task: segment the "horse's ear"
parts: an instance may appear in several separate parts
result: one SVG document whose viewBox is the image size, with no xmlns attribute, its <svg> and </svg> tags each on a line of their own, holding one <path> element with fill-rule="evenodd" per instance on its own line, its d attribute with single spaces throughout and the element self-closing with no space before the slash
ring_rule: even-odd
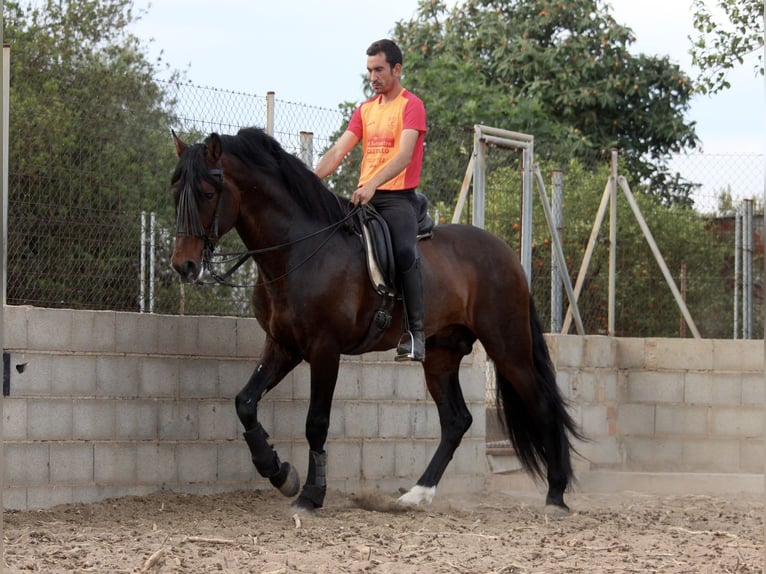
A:
<svg viewBox="0 0 766 574">
<path fill-rule="evenodd" d="M 207 155 L 208 159 L 212 164 L 216 164 L 220 159 L 222 152 L 222 143 L 219 134 L 214 132 L 208 137 L 206 141 L 207 149 Z"/>
<path fill-rule="evenodd" d="M 183 153 L 187 146 L 177 135 L 174 130 L 171 129 L 171 133 L 173 138 L 176 154 L 179 158 Z"/>
</svg>

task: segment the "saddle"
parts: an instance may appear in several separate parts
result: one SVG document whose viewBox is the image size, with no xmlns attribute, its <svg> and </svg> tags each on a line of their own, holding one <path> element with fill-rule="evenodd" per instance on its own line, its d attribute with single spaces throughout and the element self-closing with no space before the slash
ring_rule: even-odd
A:
<svg viewBox="0 0 766 574">
<path fill-rule="evenodd" d="M 380 306 L 375 313 L 364 337 L 344 353 L 350 354 L 361 352 L 377 343 L 391 324 L 395 302 L 401 299 L 396 283 L 396 271 L 388 225 L 374 207 L 368 204 L 363 206 L 353 219 L 354 232 L 360 237 L 366 260 L 369 278 L 373 286 L 382 299 Z M 430 238 L 435 224 L 428 213 L 428 201 L 425 195 L 417 193 L 418 240 Z"/>
<path fill-rule="evenodd" d="M 367 204 L 360 209 L 357 215 L 357 226 L 364 249 L 370 281 L 380 295 L 396 297 L 398 291 L 396 284 L 396 270 L 389 230 L 386 222 L 373 206 Z M 434 226 L 434 222 L 428 212 L 428 200 L 426 196 L 416 191 L 418 228 L 418 240 L 431 238 Z"/>
</svg>

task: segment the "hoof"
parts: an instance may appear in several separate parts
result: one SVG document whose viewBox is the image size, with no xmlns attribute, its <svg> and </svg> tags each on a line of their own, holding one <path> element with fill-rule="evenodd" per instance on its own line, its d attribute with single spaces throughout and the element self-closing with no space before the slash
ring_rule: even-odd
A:
<svg viewBox="0 0 766 574">
<path fill-rule="evenodd" d="M 546 504 L 544 511 L 547 516 L 550 516 L 555 518 L 559 518 L 567 516 L 570 514 L 570 508 L 565 504 L 561 505 L 551 504 Z"/>
<path fill-rule="evenodd" d="M 435 494 L 436 487 L 427 487 L 416 485 L 403 495 L 398 498 L 397 502 L 402 505 L 409 506 L 417 506 L 422 502 L 429 504 L 431 503 Z"/>
<path fill-rule="evenodd" d="M 272 484 L 286 497 L 292 497 L 298 494 L 300 487 L 300 480 L 297 472 L 291 464 L 287 462 L 283 462 L 277 480 L 276 478 L 271 480 Z"/>
<path fill-rule="evenodd" d="M 313 513 L 317 508 L 321 508 L 321 504 L 319 505 L 315 504 L 312 500 L 305 496 L 301 495 L 294 501 L 291 506 L 296 510 L 300 512 L 309 513 Z"/>
</svg>

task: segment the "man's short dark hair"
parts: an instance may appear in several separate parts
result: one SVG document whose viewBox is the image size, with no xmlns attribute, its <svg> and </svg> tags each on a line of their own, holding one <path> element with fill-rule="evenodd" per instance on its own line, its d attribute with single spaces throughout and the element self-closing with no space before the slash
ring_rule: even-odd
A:
<svg viewBox="0 0 766 574">
<path fill-rule="evenodd" d="M 384 53 L 386 57 L 386 60 L 392 68 L 397 64 L 403 64 L 403 59 L 402 52 L 396 43 L 387 39 L 384 39 L 373 42 L 366 51 L 366 56 L 374 56 L 380 53 Z"/>
</svg>

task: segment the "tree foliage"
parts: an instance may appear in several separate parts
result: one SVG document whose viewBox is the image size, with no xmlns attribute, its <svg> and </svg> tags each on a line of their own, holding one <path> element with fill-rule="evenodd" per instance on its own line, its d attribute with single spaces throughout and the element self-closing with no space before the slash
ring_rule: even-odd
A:
<svg viewBox="0 0 766 574">
<path fill-rule="evenodd" d="M 9 228 L 28 233 L 10 236 L 8 298 L 12 302 L 58 301 L 67 291 L 66 304 L 87 307 L 135 308 L 138 290 L 139 210 L 173 209 L 169 201 L 159 201 L 166 193 L 169 165 L 173 165 L 172 146 L 168 144 L 169 103 L 161 86 L 153 80 L 158 63 L 149 62 L 137 38 L 126 32 L 126 26 L 135 19 L 131 0 L 48 0 L 31 4 L 12 1 L 4 3 L 4 38 L 11 48 Z"/>
<path fill-rule="evenodd" d="M 671 154 L 697 145 L 694 123 L 683 119 L 695 87 L 686 74 L 666 57 L 631 54 L 629 49 L 634 40 L 631 30 L 615 21 L 602 0 L 467 0 L 451 9 L 441 0 L 421 0 L 415 18 L 397 23 L 393 34 L 405 53 L 404 84 L 425 101 L 430 124 L 450 133 L 454 143 L 429 156 L 431 165 L 441 171 L 451 169 L 451 182 L 460 180 L 472 146 L 466 136 L 473 124 L 480 123 L 535 135 L 536 156 L 565 163 L 572 157 L 585 158 L 600 150 L 622 149 L 627 167 L 650 191 L 668 203 L 689 203 L 692 186 L 669 172 L 665 165 Z"/>
<path fill-rule="evenodd" d="M 694 64 L 700 69 L 698 88 L 703 93 L 716 93 L 730 87 L 728 72 L 736 66 L 744 64 L 746 58 L 757 52 L 755 69 L 758 74 L 764 75 L 763 43 L 764 33 L 764 0 L 717 0 L 718 11 L 711 10 L 705 0 L 693 0 L 694 24 L 697 37 L 690 37 L 692 44 L 691 52 Z"/>
</svg>

